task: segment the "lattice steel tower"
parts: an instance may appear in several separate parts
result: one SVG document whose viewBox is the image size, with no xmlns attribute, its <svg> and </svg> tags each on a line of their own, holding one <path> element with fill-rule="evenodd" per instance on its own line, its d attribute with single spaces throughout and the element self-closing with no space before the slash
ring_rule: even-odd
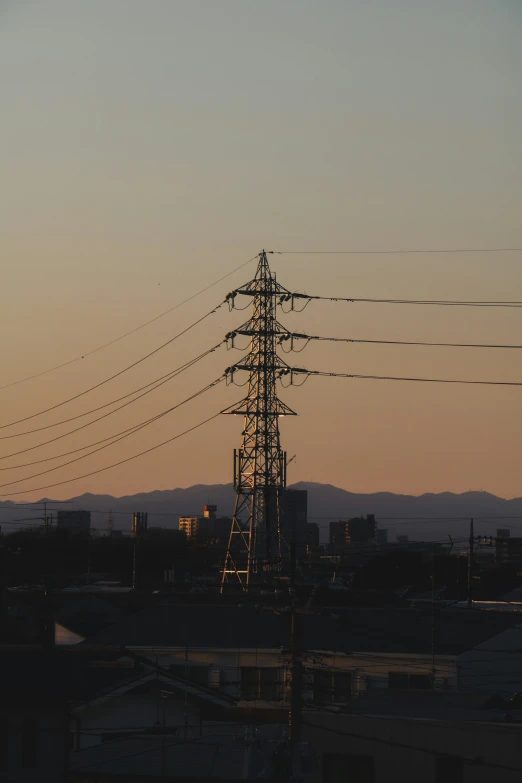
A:
<svg viewBox="0 0 522 783">
<path fill-rule="evenodd" d="M 269 266 L 266 251 L 261 251 L 255 277 L 251 282 L 229 295 L 232 303 L 237 295 L 252 296 L 252 314 L 249 321 L 226 336 L 233 342 L 237 334 L 250 337 L 250 351 L 244 359 L 227 370 L 228 379 L 233 380 L 236 372 L 242 370 L 248 372 L 248 384 L 246 397 L 223 412 L 244 416 L 242 447 L 234 452 L 234 483 L 236 494 L 234 513 L 222 577 L 222 590 L 227 582 L 238 584 L 244 589 L 253 584 L 269 581 L 280 571 L 285 547 L 284 532 L 281 528 L 281 492 L 286 486 L 286 454 L 280 447 L 279 416 L 296 414 L 278 398 L 276 385 L 279 372 L 289 367 L 276 353 L 277 336 L 289 333 L 276 319 L 276 308 L 281 297 L 290 293 L 278 283 Z"/>
</svg>

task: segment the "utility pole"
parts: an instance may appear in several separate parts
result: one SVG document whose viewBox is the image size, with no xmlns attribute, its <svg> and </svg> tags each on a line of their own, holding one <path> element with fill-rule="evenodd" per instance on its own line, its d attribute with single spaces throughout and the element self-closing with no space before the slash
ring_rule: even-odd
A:
<svg viewBox="0 0 522 783">
<path fill-rule="evenodd" d="M 432 678 L 432 690 L 435 690 L 435 677 L 436 673 L 435 660 L 436 638 L 436 626 L 435 603 L 435 547 L 433 547 L 432 554 L 432 618 L 431 616 L 432 624 L 432 637 L 431 641 L 432 665 L 432 670 L 431 674 Z"/>
<path fill-rule="evenodd" d="M 239 370 L 248 372 L 247 393 L 244 399 L 223 411 L 227 414 L 242 415 L 244 419 L 242 447 L 234 453 L 234 485 L 236 492 L 235 506 L 222 576 L 221 593 L 227 583 L 233 583 L 246 590 L 253 584 L 270 580 L 281 569 L 282 549 L 280 522 L 280 508 L 281 492 L 286 488 L 286 455 L 280 446 L 279 416 L 297 415 L 278 398 L 276 385 L 278 375 L 290 368 L 276 353 L 276 337 L 289 333 L 275 318 L 280 297 L 289 295 L 289 291 L 277 282 L 269 267 L 266 251 L 261 251 L 255 278 L 226 297 L 232 308 L 237 295 L 252 297 L 252 312 L 250 320 L 226 336 L 232 345 L 237 334 L 250 338 L 250 350 L 244 360 L 226 370 L 228 383 L 234 383 L 234 376 Z"/>
<path fill-rule="evenodd" d="M 469 538 L 468 572 L 467 587 L 467 608 L 470 609 L 473 607 L 472 590 L 473 558 L 474 554 L 474 530 L 473 517 L 470 521 Z"/>
<path fill-rule="evenodd" d="M 133 555 L 132 587 L 136 590 L 137 584 L 138 551 L 138 542 L 141 536 L 148 528 L 148 513 L 142 512 L 133 512 L 132 517 L 132 523 L 131 532 L 134 536 Z"/>
<path fill-rule="evenodd" d="M 44 522 L 44 531 L 46 539 L 49 533 L 50 528 L 52 524 L 52 512 L 47 513 L 47 504 L 44 500 L 43 505 L 44 505 L 43 516 L 41 517 L 32 517 L 27 520 L 40 520 Z"/>
<path fill-rule="evenodd" d="M 132 581 L 132 588 L 136 590 L 137 576 L 137 534 L 135 534 L 133 545 L 133 558 Z"/>
<path fill-rule="evenodd" d="M 290 617 L 291 621 L 290 636 L 291 669 L 290 694 L 289 729 L 289 740 L 292 760 L 294 758 L 296 749 L 301 739 L 302 680 L 302 660 L 299 627 L 299 619 L 295 597 L 295 579 L 297 566 L 295 529 L 293 530 L 290 548 L 290 562 L 291 608 Z"/>
</svg>

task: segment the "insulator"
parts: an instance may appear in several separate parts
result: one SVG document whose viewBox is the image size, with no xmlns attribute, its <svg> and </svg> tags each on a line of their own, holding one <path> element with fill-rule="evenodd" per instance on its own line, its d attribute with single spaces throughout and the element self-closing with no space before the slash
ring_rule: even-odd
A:
<svg viewBox="0 0 522 783">
<path fill-rule="evenodd" d="M 227 301 L 229 305 L 229 309 L 231 312 L 234 308 L 235 304 L 235 298 L 237 294 L 237 291 L 233 291 L 228 294 L 227 295 L 225 301 Z"/>
</svg>

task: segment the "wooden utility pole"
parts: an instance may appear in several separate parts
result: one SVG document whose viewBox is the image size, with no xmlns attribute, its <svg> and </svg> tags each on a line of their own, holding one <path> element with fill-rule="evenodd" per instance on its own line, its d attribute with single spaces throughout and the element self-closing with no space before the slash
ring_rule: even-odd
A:
<svg viewBox="0 0 522 783">
<path fill-rule="evenodd" d="M 435 662 L 436 642 L 436 626 L 435 603 L 435 559 L 435 547 L 433 547 L 432 554 L 432 595 L 431 599 L 432 609 L 432 617 L 431 615 L 432 627 L 431 649 L 432 659 L 432 670 L 431 674 L 432 680 L 432 690 L 435 690 L 436 670 Z"/>
<path fill-rule="evenodd" d="M 474 549 L 474 530 L 473 517 L 470 521 L 469 542 L 468 569 L 467 592 L 467 608 L 470 609 L 473 607 L 472 590 L 473 561 Z"/>
<path fill-rule="evenodd" d="M 296 531 L 294 527 L 290 547 L 290 596 L 291 600 L 290 611 L 290 657 L 291 661 L 290 676 L 289 744 L 290 756 L 290 778 L 298 781 L 301 764 L 300 750 L 302 723 L 302 699 L 303 675 L 302 654 L 299 621 L 299 612 L 296 605 L 295 585 L 297 566 L 297 550 Z"/>
</svg>

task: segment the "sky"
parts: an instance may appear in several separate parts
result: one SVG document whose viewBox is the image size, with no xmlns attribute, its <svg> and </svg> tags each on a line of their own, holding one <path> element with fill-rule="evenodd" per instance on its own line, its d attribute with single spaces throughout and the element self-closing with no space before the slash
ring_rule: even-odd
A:
<svg viewBox="0 0 522 783">
<path fill-rule="evenodd" d="M 0 99 L 2 109 L 0 219 L 2 364 L 0 387 L 83 355 L 177 304 L 255 256 L 260 250 L 299 251 L 522 247 L 522 104 L 520 97 L 522 6 L 518 0 L 257 0 L 33 0 L 0 2 Z M 0 484 L 25 479 L 0 489 L 0 499 L 66 498 L 88 492 L 118 495 L 231 480 L 232 450 L 240 445 L 242 421 L 224 416 L 168 445 L 111 470 L 45 490 L 38 488 L 106 467 L 176 435 L 241 398 L 244 390 L 223 384 L 116 445 L 40 477 L 26 478 L 84 454 L 22 467 L 94 443 L 171 407 L 219 376 L 240 354 L 219 350 L 176 379 L 105 420 L 36 450 L 31 448 L 72 428 L 72 423 L 19 437 L 5 437 L 87 412 L 150 382 L 216 344 L 248 315 L 223 308 L 166 348 L 104 386 L 54 411 L 9 428 L 5 425 L 54 405 L 98 383 L 148 353 L 219 304 L 231 289 L 248 281 L 256 271 L 254 261 L 202 295 L 114 345 L 47 375 L 0 391 Z M 520 497 L 522 388 L 311 378 L 303 388 L 280 389 L 280 395 L 300 416 L 281 420 L 282 446 L 293 456 L 288 480 L 330 483 L 355 492 L 389 491 L 412 494 L 483 489 L 505 497 Z M 269 256 L 278 279 L 286 288 L 317 294 L 375 298 L 522 299 L 522 253 L 357 255 L 297 254 Z M 447 308 L 314 302 L 302 313 L 279 314 L 287 328 L 330 336 L 370 339 L 522 344 L 522 310 Z M 307 368 L 361 374 L 522 381 L 521 351 L 408 347 L 322 343 L 286 360 Z"/>
</svg>

